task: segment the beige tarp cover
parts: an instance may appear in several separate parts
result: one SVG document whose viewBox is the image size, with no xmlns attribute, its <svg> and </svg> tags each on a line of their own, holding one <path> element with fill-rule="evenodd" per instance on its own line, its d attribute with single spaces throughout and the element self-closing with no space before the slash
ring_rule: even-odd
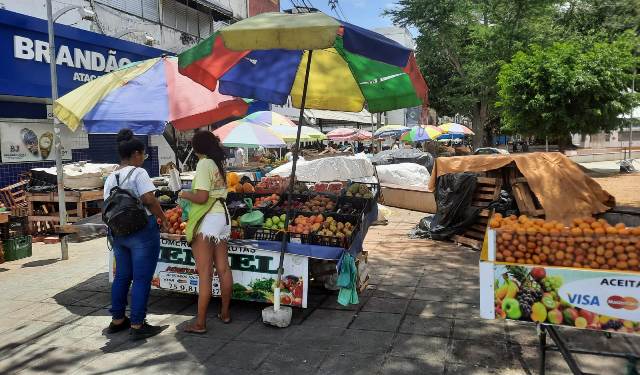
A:
<svg viewBox="0 0 640 375">
<path fill-rule="evenodd" d="M 483 172 L 501 168 L 514 161 L 521 174 L 526 178 L 530 188 L 537 198 L 545 211 L 546 219 L 566 222 L 571 219 L 577 217 L 589 216 L 606 211 L 615 204 L 615 199 L 607 192 L 593 179 L 585 174 L 579 166 L 561 153 L 541 153 L 535 153 L 504 155 L 483 155 L 448 157 L 437 158 L 428 187 L 429 192 L 435 190 L 437 177 L 449 173 L 472 172 Z"/>
</svg>

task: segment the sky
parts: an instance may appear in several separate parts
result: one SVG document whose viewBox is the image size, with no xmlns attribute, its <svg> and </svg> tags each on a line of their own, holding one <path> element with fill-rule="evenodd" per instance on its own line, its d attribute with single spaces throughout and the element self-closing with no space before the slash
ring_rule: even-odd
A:
<svg viewBox="0 0 640 375">
<path fill-rule="evenodd" d="M 393 26 L 390 19 L 381 15 L 384 9 L 389 7 L 393 7 L 395 2 L 392 0 L 338 0 L 344 14 L 343 18 L 341 12 L 339 18 L 331 9 L 328 4 L 329 0 L 305 0 L 307 4 L 311 3 L 312 6 L 334 17 L 343 19 L 348 22 L 368 29 L 372 29 L 378 27 L 382 27 Z M 292 4 L 291 0 L 280 0 L 282 10 L 292 8 Z M 295 0 L 296 3 L 302 4 L 302 0 Z"/>
</svg>

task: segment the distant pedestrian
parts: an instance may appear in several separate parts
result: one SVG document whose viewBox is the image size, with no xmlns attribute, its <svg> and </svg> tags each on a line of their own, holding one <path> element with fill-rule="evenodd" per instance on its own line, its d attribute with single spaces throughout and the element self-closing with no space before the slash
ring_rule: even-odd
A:
<svg viewBox="0 0 640 375">
<path fill-rule="evenodd" d="M 234 157 L 234 161 L 235 159 L 234 166 L 240 168 L 244 166 L 244 150 L 240 147 L 239 147 L 235 150 Z"/>
<path fill-rule="evenodd" d="M 156 217 L 165 229 L 168 229 L 168 221 L 154 193 L 156 189 L 146 170 L 141 168 L 147 156 L 143 142 L 134 136 L 130 129 L 121 129 L 117 136 L 117 148 L 121 161 L 118 169 L 108 176 L 104 185 L 104 199 L 109 198 L 112 189 L 118 185 L 140 200 L 148 216 L 147 226 L 129 235 L 115 236 L 110 233 L 109 238 L 113 246 L 116 267 L 111 292 L 111 307 L 112 321 L 107 329 L 107 333 L 116 333 L 130 328 L 130 338 L 135 341 L 156 335 L 162 331 L 162 327 L 149 325 L 145 319 L 152 278 L 157 265 L 160 249 L 160 233 Z M 131 309 L 130 318 L 126 317 L 127 298 L 131 288 Z"/>
</svg>

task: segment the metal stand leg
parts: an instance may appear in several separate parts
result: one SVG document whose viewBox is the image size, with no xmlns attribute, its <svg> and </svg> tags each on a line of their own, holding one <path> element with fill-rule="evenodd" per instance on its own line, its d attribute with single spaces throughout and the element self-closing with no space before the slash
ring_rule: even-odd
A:
<svg viewBox="0 0 640 375">
<path fill-rule="evenodd" d="M 579 368 L 571 352 L 567 347 L 564 341 L 560 337 L 554 326 L 549 325 L 545 327 L 548 331 L 552 339 L 555 343 L 558 349 L 569 367 L 571 371 L 574 375 L 585 375 Z"/>
<path fill-rule="evenodd" d="M 545 326 L 540 324 L 536 327 L 538 328 L 539 338 L 540 363 L 539 364 L 539 375 L 545 375 L 546 369 L 546 333 Z"/>
</svg>

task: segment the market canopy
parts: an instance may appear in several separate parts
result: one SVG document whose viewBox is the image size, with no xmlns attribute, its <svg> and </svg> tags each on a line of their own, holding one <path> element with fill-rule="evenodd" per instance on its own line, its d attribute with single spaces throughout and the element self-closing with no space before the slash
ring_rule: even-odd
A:
<svg viewBox="0 0 640 375">
<path fill-rule="evenodd" d="M 368 140 L 372 138 L 372 133 L 364 130 L 359 129 L 347 128 L 337 128 L 327 133 L 327 138 L 333 141 L 359 141 Z"/>
<path fill-rule="evenodd" d="M 465 126 L 461 124 L 455 123 L 444 123 L 446 124 L 439 125 L 438 128 L 442 130 L 443 133 L 450 134 L 475 135 L 473 134 L 475 134 L 472 130 Z"/>
<path fill-rule="evenodd" d="M 253 123 L 249 121 L 245 121 L 237 120 L 223 126 L 214 130 L 213 133 L 220 138 L 222 144 L 226 147 L 259 148 L 257 147 L 274 148 L 282 148 L 286 147 L 286 143 L 279 135 L 272 131 L 267 127 Z"/>
<path fill-rule="evenodd" d="M 246 113 L 248 106 L 244 100 L 221 94 L 216 91 L 211 91 L 178 72 L 177 57 L 160 57 L 131 64 L 89 82 L 59 98 L 54 105 L 54 113 L 58 119 L 74 131 L 82 124 L 88 133 L 116 133 L 123 128 L 130 128 L 137 134 L 162 134 L 167 123 L 171 123 L 177 130 L 186 130 L 199 128 L 232 117 L 239 117 Z"/>
<path fill-rule="evenodd" d="M 419 72 L 413 51 L 379 34 L 319 13 L 286 14 L 280 13 L 266 13 L 237 22 L 222 29 L 207 39 L 179 56 L 181 72 L 212 90 L 219 86 L 220 93 L 256 99 L 279 105 L 285 104 L 290 94 L 294 107 L 301 107 L 308 54 L 313 51 L 308 79 L 305 108 L 360 112 L 367 103 L 368 112 L 381 112 L 389 110 L 419 106 L 427 101 L 427 85 Z"/>
<path fill-rule="evenodd" d="M 413 142 L 432 140 L 436 139 L 444 133 L 440 128 L 430 125 L 421 125 L 419 126 L 413 126 L 410 130 L 406 132 L 401 135 L 400 140 L 404 141 Z"/>
<path fill-rule="evenodd" d="M 377 129 L 373 134 L 373 138 L 397 138 L 405 132 L 411 128 L 403 125 L 386 125 Z"/>
</svg>

